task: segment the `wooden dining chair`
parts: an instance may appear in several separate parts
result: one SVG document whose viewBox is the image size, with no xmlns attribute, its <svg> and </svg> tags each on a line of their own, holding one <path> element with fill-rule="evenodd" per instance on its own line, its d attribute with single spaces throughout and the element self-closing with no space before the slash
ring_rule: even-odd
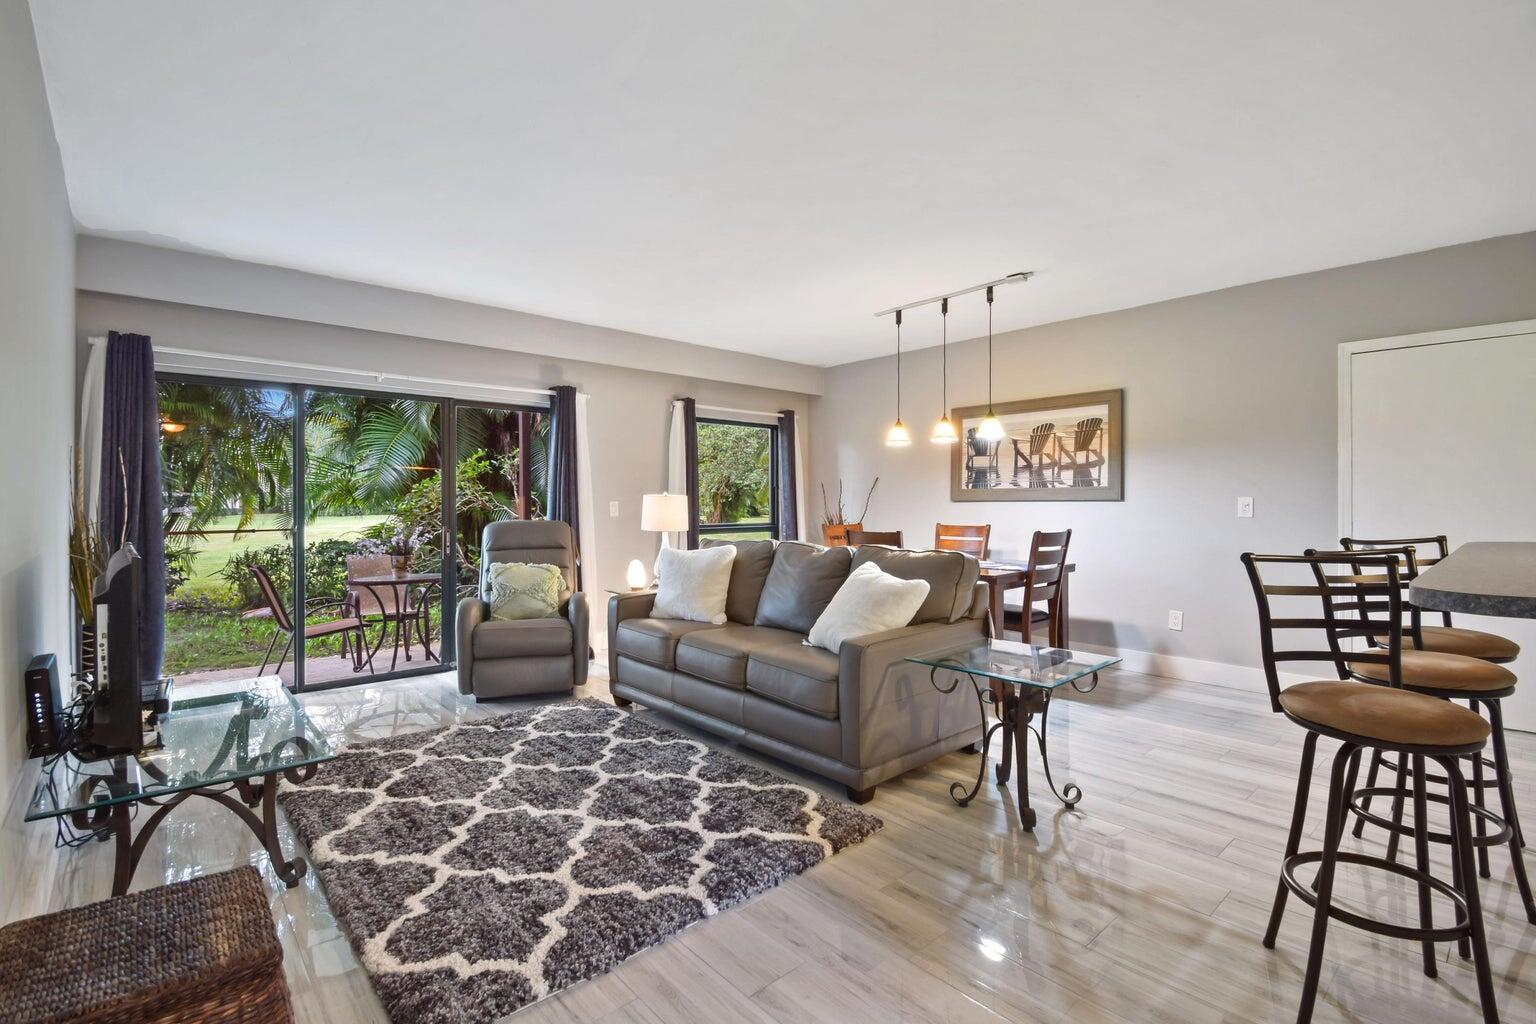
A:
<svg viewBox="0 0 1536 1024">
<path fill-rule="evenodd" d="M 979 560 L 986 560 L 989 548 L 990 524 L 972 525 L 950 524 L 936 524 L 934 548 L 940 550 L 957 550 L 971 555 Z"/>
<path fill-rule="evenodd" d="M 898 548 L 903 546 L 903 536 L 901 531 L 877 531 L 855 530 L 850 529 L 848 536 L 848 546 L 855 547 L 865 544 L 885 545 Z"/>
<path fill-rule="evenodd" d="M 1006 609 L 1004 615 L 1004 627 L 1019 630 L 1024 643 L 1032 643 L 1032 627 L 1040 623 L 1046 626 L 1047 644 L 1061 647 L 1062 616 L 1060 586 L 1065 571 L 1072 529 L 1056 532 L 1036 531 L 1032 540 L 1023 604 L 1020 610 Z"/>
</svg>

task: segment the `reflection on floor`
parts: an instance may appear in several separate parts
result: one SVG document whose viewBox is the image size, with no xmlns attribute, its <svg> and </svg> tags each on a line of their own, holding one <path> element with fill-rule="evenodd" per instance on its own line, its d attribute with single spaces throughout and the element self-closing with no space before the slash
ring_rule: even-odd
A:
<svg viewBox="0 0 1536 1024">
<path fill-rule="evenodd" d="M 516 1021 L 701 1022 L 915 1021 L 1140 1022 L 1219 1024 L 1294 1020 L 1310 919 L 1293 902 L 1276 952 L 1259 946 L 1285 836 L 1301 736 L 1256 694 L 1114 671 L 1071 713 L 1070 764 L 1086 795 L 1077 813 L 1058 810 L 1036 771 L 1031 792 L 1042 818 L 1035 834 L 1021 833 L 1007 793 L 991 785 L 969 809 L 956 808 L 947 797 L 948 782 L 974 776 L 975 758 L 954 754 L 882 788 L 869 808 L 888 823 L 881 835 L 744 905 L 700 924 L 601 977 L 518 1013 Z M 1416 946 L 1331 927 L 1316 1020 L 1386 1023 L 1479 1020 L 1472 972 L 1446 946 L 1439 980 L 1421 975 Z M 300 1021 L 313 1024 L 385 1021 L 382 1010 L 311 873 L 295 891 L 284 890 L 264 865 Z M 4 921 L 105 897 L 110 887 L 111 847 L 56 852 L 48 824 L 22 824 L 18 800 L 34 779 L 29 767 L 14 792 L 0 832 Z M 310 694 L 303 701 L 325 726 L 348 738 L 379 737 L 494 713 L 508 705 L 463 699 L 447 675 Z M 211 804 L 180 809 L 156 835 L 135 880 L 136 888 L 262 859 L 249 832 L 217 817 L 229 813 Z M 1505 1021 L 1536 1020 L 1536 927 L 1525 923 L 1503 851 L 1494 851 L 1492 880 L 1482 884 Z M 1376 914 L 1414 920 L 1416 899 L 1395 881 L 1340 870 L 1342 894 Z M 1516 735 L 1512 744 L 1521 801 L 1536 819 L 1536 736 Z M 578 694 L 606 698 L 606 682 L 597 674 Z M 779 764 L 775 768 L 840 796 L 840 791 Z M 1312 840 L 1322 831 L 1314 800 Z"/>
</svg>

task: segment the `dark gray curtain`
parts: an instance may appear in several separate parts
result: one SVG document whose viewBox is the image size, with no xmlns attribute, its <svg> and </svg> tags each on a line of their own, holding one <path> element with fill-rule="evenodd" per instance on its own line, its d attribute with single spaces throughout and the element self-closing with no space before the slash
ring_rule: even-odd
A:
<svg viewBox="0 0 1536 1024">
<path fill-rule="evenodd" d="M 546 505 L 548 519 L 566 522 L 571 528 L 577 549 L 577 590 L 582 587 L 578 490 L 578 458 L 576 404 L 576 388 L 568 385 L 554 386 L 550 409 L 551 429 L 548 457 L 548 491 Z"/>
<path fill-rule="evenodd" d="M 778 424 L 777 479 L 779 540 L 799 540 L 799 535 L 796 466 L 796 420 L 794 410 L 784 410 L 779 413 Z"/>
<path fill-rule="evenodd" d="M 696 401 L 692 398 L 684 398 L 685 478 L 688 482 L 688 494 L 689 526 L 686 545 L 688 549 L 696 549 L 700 547 L 699 520 L 697 422 Z"/>
<path fill-rule="evenodd" d="M 145 680 L 159 677 L 164 645 L 165 609 L 165 575 L 162 498 L 159 453 L 159 417 L 153 353 L 149 336 L 111 332 L 107 344 L 103 413 L 100 516 L 103 532 L 115 550 L 122 543 L 132 543 L 141 558 L 140 629 L 140 673 Z"/>
</svg>

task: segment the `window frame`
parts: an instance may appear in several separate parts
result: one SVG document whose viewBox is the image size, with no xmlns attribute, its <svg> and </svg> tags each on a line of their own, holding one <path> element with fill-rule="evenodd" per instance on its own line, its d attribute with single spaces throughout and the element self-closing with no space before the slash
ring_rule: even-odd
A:
<svg viewBox="0 0 1536 1024">
<path fill-rule="evenodd" d="M 779 491 L 780 461 L 779 427 L 777 423 L 771 423 L 715 417 L 697 416 L 695 420 L 695 451 L 697 451 L 697 427 L 706 424 L 761 429 L 768 432 L 770 461 L 769 472 L 769 518 L 767 523 L 742 523 L 712 524 L 703 522 L 699 512 L 693 511 L 692 527 L 702 543 L 707 532 L 712 540 L 718 535 L 742 534 L 768 532 L 772 540 L 780 539 L 780 495 Z M 698 467 L 696 463 L 690 485 L 694 494 L 698 495 Z M 728 536 L 718 539 L 732 539 Z"/>
</svg>

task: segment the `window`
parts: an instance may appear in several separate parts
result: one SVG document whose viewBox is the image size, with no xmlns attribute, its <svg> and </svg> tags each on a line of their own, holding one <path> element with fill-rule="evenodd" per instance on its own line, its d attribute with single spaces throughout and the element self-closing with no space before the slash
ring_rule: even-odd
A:
<svg viewBox="0 0 1536 1024">
<path fill-rule="evenodd" d="M 778 536 L 777 427 L 772 425 L 700 419 L 697 424 L 697 477 L 694 490 L 698 497 L 699 538 L 750 539 L 770 539 Z"/>
</svg>

